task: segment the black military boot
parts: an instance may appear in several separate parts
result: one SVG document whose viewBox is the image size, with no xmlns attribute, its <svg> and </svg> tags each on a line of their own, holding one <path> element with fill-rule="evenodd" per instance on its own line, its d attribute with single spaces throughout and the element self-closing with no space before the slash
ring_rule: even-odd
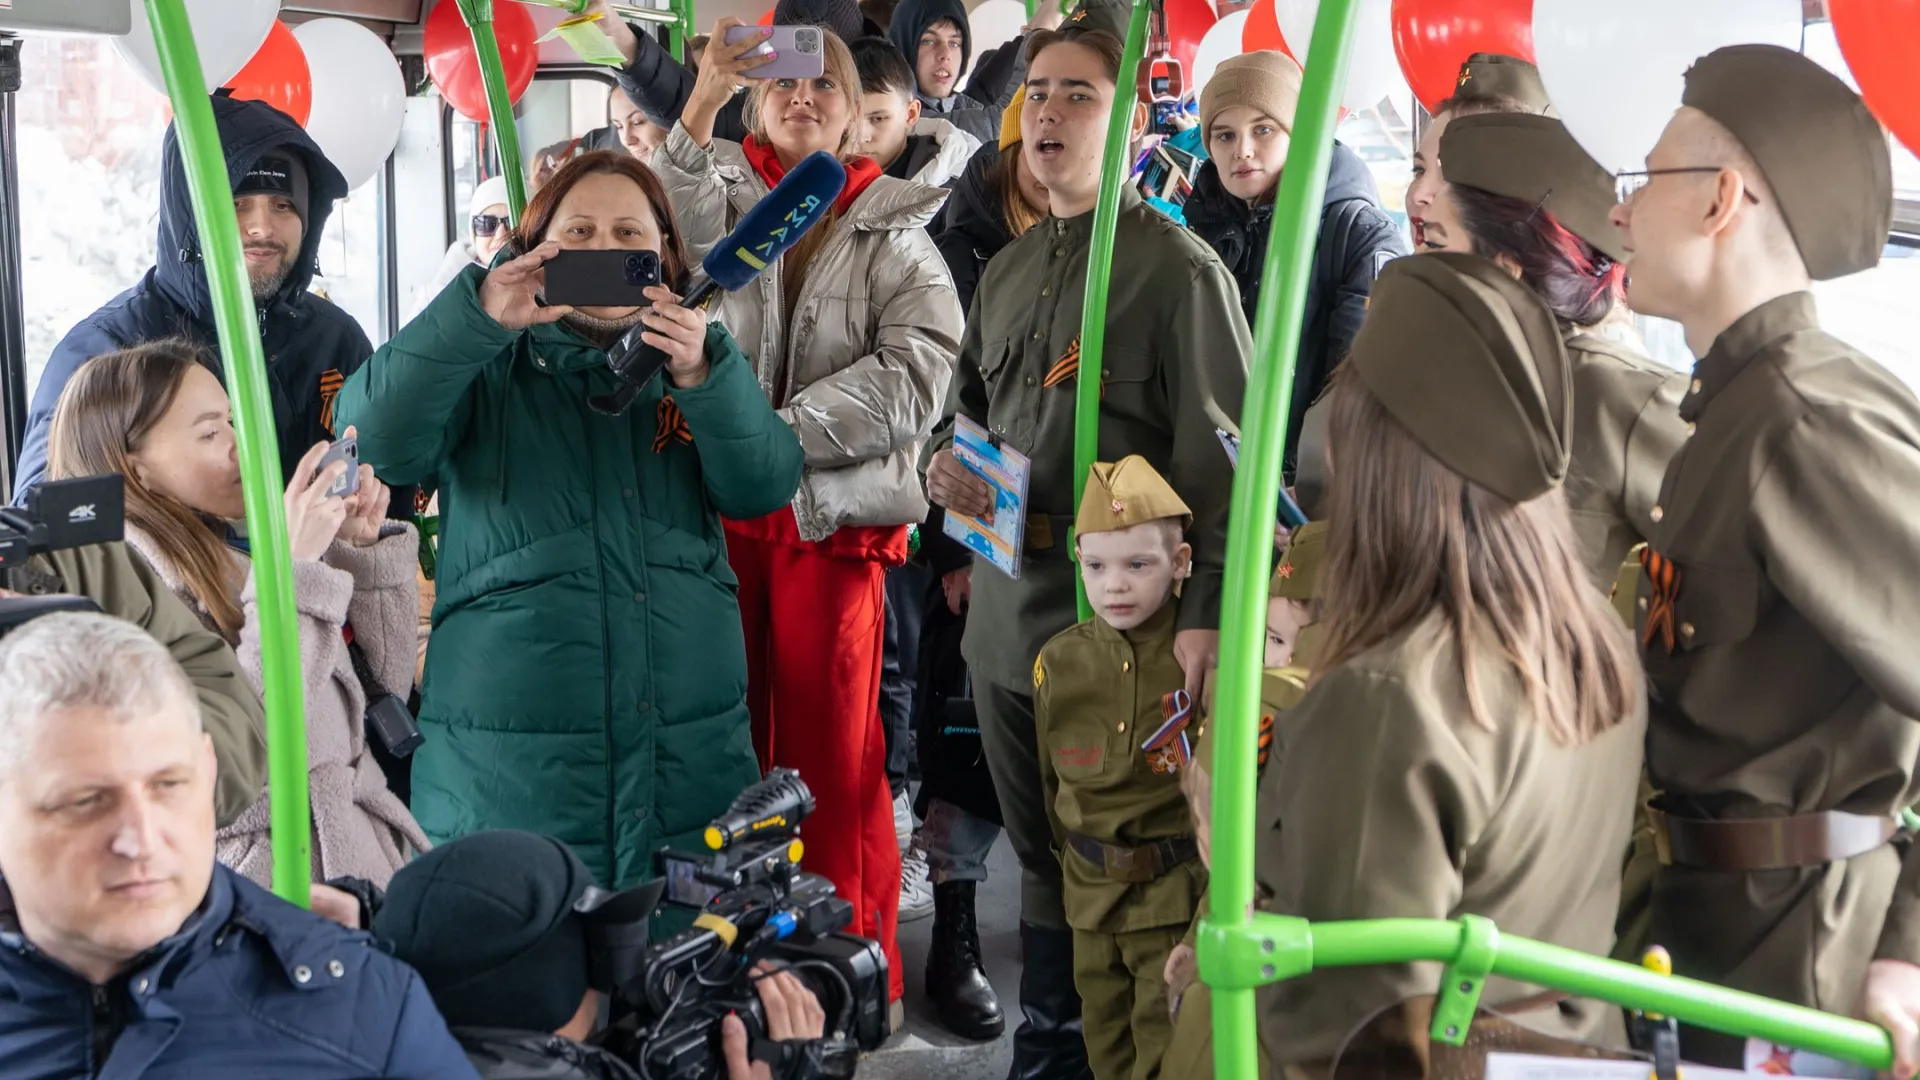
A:
<svg viewBox="0 0 1920 1080">
<path fill-rule="evenodd" d="M 943 1027 L 965 1038 L 984 1041 L 998 1038 L 1004 1032 L 1004 1017 L 996 995 L 983 971 L 975 912 L 975 881 L 942 882 L 934 886 L 934 927 L 925 973 L 925 989 Z"/>
<path fill-rule="evenodd" d="M 1025 1020 L 1014 1032 L 1014 1052 L 1008 1080 L 1092 1080 L 1082 1031 L 1081 1002 L 1073 979 L 1073 943 L 1071 930 L 1046 929 L 1022 921 L 1020 928 L 1024 957 L 1019 999 Z"/>
</svg>

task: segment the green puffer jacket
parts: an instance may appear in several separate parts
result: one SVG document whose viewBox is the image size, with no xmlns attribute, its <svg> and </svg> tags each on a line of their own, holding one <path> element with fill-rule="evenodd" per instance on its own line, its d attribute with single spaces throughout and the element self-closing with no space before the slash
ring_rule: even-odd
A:
<svg viewBox="0 0 1920 1080">
<path fill-rule="evenodd" d="M 436 843 L 482 829 L 518 827 L 569 843 L 603 882 L 624 887 L 651 876 L 651 853 L 664 843 L 686 846 L 758 773 L 749 733 L 744 642 L 720 517 L 751 520 L 788 505 L 800 480 L 803 454 L 791 429 L 774 414 L 739 348 L 717 323 L 707 333 L 710 376 L 700 387 L 672 392 L 691 438 L 656 441 L 665 379 L 654 379 L 622 418 L 599 415 L 586 400 L 616 388 L 602 351 L 561 325 L 506 331 L 480 309 L 476 291 L 485 271 L 468 269 L 347 382 L 338 395 L 336 422 L 358 427 L 361 459 L 394 484 L 437 479 L 442 515 L 436 598 L 420 722 L 426 741 L 416 755 L 412 812 Z"/>
</svg>

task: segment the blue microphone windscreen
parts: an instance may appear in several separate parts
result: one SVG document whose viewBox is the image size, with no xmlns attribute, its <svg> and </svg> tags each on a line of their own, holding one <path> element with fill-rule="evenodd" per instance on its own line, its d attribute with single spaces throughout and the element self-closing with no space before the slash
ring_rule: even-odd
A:
<svg viewBox="0 0 1920 1080">
<path fill-rule="evenodd" d="M 798 163 L 711 251 L 702 263 L 706 275 L 717 285 L 729 291 L 739 290 L 774 262 L 826 215 L 846 184 L 845 167 L 828 151 L 817 151 Z"/>
</svg>

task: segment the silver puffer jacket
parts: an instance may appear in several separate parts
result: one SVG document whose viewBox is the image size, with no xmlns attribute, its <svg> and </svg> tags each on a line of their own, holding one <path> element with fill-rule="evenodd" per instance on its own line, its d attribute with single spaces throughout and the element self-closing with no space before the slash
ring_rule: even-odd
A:
<svg viewBox="0 0 1920 1080">
<path fill-rule="evenodd" d="M 788 330 L 780 263 L 738 293 L 724 295 L 711 309 L 754 362 L 762 386 L 799 437 L 808 469 L 792 504 L 802 539 L 820 541 L 842 526 L 892 526 L 922 521 L 929 508 L 916 464 L 920 448 L 940 416 L 956 362 L 964 320 L 947 266 L 924 229 L 945 202 L 946 190 L 881 176 L 856 199 L 810 264 Z M 676 220 L 697 262 L 770 190 L 750 165 L 740 145 L 717 138 L 702 150 L 678 123 L 650 162 L 666 188 Z M 784 386 L 773 385 L 784 370 Z"/>
</svg>

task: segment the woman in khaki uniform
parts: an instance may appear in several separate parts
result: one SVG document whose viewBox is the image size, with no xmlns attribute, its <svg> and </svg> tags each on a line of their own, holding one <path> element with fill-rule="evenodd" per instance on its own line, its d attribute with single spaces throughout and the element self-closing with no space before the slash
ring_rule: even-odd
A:
<svg viewBox="0 0 1920 1080">
<path fill-rule="evenodd" d="M 1260 784 L 1257 875 L 1275 911 L 1317 920 L 1486 916 L 1511 933 L 1603 956 L 1611 946 L 1620 886 L 1619 864 L 1591 853 L 1626 849 L 1646 727 L 1643 684 L 1626 630 L 1585 576 L 1560 487 L 1566 476 L 1574 392 L 1565 351 L 1552 311 L 1504 270 L 1477 256 L 1446 253 L 1392 262 L 1378 280 L 1369 317 L 1329 398 L 1331 513 L 1319 604 L 1325 635 L 1309 694 L 1276 722 L 1274 757 Z M 1438 964 L 1324 970 L 1262 991 L 1262 1033 L 1276 1069 L 1321 1074 L 1355 1029 L 1437 988 Z M 1617 1010 L 1492 979 L 1486 1005 L 1553 1037 L 1612 1042 L 1620 1034 Z M 1387 1023 L 1406 1073 L 1427 1076 L 1424 1027 Z"/>
</svg>

